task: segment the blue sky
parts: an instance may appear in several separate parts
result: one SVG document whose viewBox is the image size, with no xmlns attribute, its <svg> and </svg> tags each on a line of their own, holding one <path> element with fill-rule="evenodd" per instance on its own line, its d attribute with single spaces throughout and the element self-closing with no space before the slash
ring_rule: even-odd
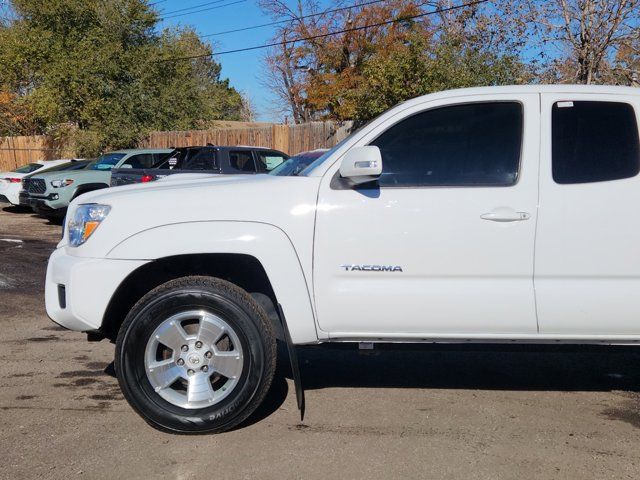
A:
<svg viewBox="0 0 640 480">
<path fill-rule="evenodd" d="M 260 85 L 260 74 L 263 67 L 263 59 L 266 49 L 219 56 L 215 59 L 221 63 L 223 77 L 230 79 L 231 85 L 246 94 L 251 100 L 257 112 L 257 121 L 281 121 L 281 118 L 274 118 L 269 110 L 274 100 L 270 91 Z M 181 15 L 161 21 L 161 27 L 175 25 L 192 25 L 200 35 L 271 22 L 273 20 L 263 13 L 255 0 L 247 0 L 241 3 L 185 15 L 188 11 L 177 12 L 172 15 Z M 270 39 L 276 27 L 265 27 L 221 36 L 207 37 L 202 40 L 213 42 L 214 50 L 219 51 L 252 46 L 267 43 Z M 169 12 L 202 5 L 194 11 L 227 4 L 238 0 L 230 0 L 210 5 L 204 5 L 212 0 L 164 0 L 153 5 L 162 15 L 171 16 Z"/>
</svg>

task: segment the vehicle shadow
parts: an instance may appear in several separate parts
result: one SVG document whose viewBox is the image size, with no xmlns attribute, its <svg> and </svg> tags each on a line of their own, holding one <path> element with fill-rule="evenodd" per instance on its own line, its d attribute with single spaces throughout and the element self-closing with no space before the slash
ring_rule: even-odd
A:
<svg viewBox="0 0 640 480">
<path fill-rule="evenodd" d="M 23 206 L 19 206 L 6 204 L 6 206 L 0 207 L 3 212 L 15 214 L 29 214 L 33 217 L 40 218 L 48 221 L 48 225 L 62 225 L 65 217 L 60 215 L 56 216 L 52 215 L 47 215 L 34 212 L 32 208 Z"/>
<path fill-rule="evenodd" d="M 613 390 L 640 391 L 640 347 L 534 345 L 484 345 L 476 344 L 454 345 L 402 345 L 396 344 L 376 346 L 374 350 L 359 351 L 355 345 L 342 344 L 298 348 L 303 386 L 307 390 L 335 387 L 370 388 L 414 388 L 557 391 L 609 391 Z"/>
<path fill-rule="evenodd" d="M 64 222 L 64 217 L 54 216 L 49 216 L 38 214 L 36 214 L 37 217 L 48 221 L 47 225 L 51 225 L 62 226 Z"/>
<path fill-rule="evenodd" d="M 526 345 L 472 344 L 456 345 L 434 344 L 377 344 L 374 350 L 359 350 L 355 344 L 328 344 L 317 346 L 297 346 L 304 389 L 309 390 L 337 387 L 360 388 L 402 388 L 537 391 L 607 391 L 618 390 L 640 392 L 640 347 L 561 345 Z M 251 416 L 232 430 L 242 429 L 266 419 L 282 406 L 290 392 L 287 381 L 292 375 L 286 346 L 279 342 L 277 369 L 270 389 L 265 399 Z M 112 363 L 104 370 L 108 375 L 115 376 Z"/>
<path fill-rule="evenodd" d="M 2 211 L 10 213 L 18 213 L 20 214 L 33 213 L 32 209 L 28 207 L 11 205 L 7 204 L 5 204 L 7 205 L 2 207 Z"/>
</svg>

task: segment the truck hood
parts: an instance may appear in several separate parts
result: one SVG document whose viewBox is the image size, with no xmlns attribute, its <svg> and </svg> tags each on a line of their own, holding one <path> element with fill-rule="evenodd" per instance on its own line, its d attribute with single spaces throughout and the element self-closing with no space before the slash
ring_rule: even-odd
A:
<svg viewBox="0 0 640 480">
<path fill-rule="evenodd" d="M 67 217 L 72 218 L 79 204 L 96 203 L 109 205 L 112 211 L 88 241 L 80 247 L 71 249 L 74 255 L 96 257 L 106 256 L 116 245 L 139 232 L 165 225 L 192 222 L 218 221 L 255 222 L 272 225 L 294 236 L 298 233 L 312 234 L 320 178 L 302 177 L 282 177 L 266 175 L 245 175 L 229 176 L 222 175 L 203 179 L 190 179 L 130 185 L 91 192 L 78 197 L 70 206 Z M 66 232 L 61 245 L 66 244 L 68 233 Z"/>
<path fill-rule="evenodd" d="M 38 179 L 39 178 L 47 180 L 60 179 L 73 179 L 82 182 L 84 179 L 92 181 L 96 179 L 100 179 L 104 178 L 104 183 L 109 183 L 110 171 L 106 170 L 101 171 L 99 170 L 65 170 L 59 171 L 43 172 L 39 174 L 32 175 L 30 178 Z"/>
</svg>

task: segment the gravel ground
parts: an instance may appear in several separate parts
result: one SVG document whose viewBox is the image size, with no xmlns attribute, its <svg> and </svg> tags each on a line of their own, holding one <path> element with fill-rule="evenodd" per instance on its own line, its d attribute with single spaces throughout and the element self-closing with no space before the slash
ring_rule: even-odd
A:
<svg viewBox="0 0 640 480">
<path fill-rule="evenodd" d="M 60 226 L 28 213 L 0 207 L 0 474 L 0 478 L 159 478 L 192 479 L 213 478 L 310 479 L 342 478 L 587 479 L 640 479 L 640 349 L 603 347 L 431 346 L 386 347 L 363 353 L 352 346 L 305 347 L 300 349 L 308 412 L 302 424 L 296 411 L 294 389 L 286 362 L 282 362 L 265 406 L 241 428 L 223 435 L 178 436 L 161 433 L 147 426 L 126 404 L 109 369 L 114 347 L 106 341 L 88 344 L 82 334 L 66 331 L 49 321 L 44 310 L 43 283 L 47 259 L 60 234 Z"/>
</svg>

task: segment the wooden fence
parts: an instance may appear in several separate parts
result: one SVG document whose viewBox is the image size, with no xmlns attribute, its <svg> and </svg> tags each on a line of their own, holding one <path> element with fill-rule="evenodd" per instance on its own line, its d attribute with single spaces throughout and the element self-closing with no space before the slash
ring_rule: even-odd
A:
<svg viewBox="0 0 640 480">
<path fill-rule="evenodd" d="M 225 146 L 230 145 L 241 145 L 262 146 L 279 150 L 292 155 L 304 151 L 320 148 L 330 148 L 347 136 L 352 128 L 352 122 L 330 122 L 313 122 L 297 125 L 265 124 L 243 124 L 239 126 L 216 128 L 208 130 L 153 132 L 138 145 L 142 148 L 164 148 L 212 144 Z M 52 139 L 46 136 L 24 136 L 22 137 L 0 137 L 0 171 L 7 171 L 27 163 L 42 160 L 73 157 L 75 153 L 71 145 L 55 145 Z"/>
<path fill-rule="evenodd" d="M 161 132 L 152 132 L 147 139 L 140 144 L 141 147 L 153 147 L 162 148 L 201 145 L 209 143 L 216 145 L 242 145 L 261 146 L 276 149 L 292 155 L 304 151 L 320 148 L 330 148 L 343 139 L 351 132 L 352 122 L 311 122 L 306 124 L 294 125 L 287 125 L 273 124 L 254 127 L 220 128 L 208 130 Z"/>
<path fill-rule="evenodd" d="M 14 137 L 0 137 L 0 171 L 4 171 L 11 170 L 22 165 L 39 160 L 43 160 L 59 158 L 63 152 L 63 148 L 53 146 L 48 136 L 16 136 Z"/>
</svg>

